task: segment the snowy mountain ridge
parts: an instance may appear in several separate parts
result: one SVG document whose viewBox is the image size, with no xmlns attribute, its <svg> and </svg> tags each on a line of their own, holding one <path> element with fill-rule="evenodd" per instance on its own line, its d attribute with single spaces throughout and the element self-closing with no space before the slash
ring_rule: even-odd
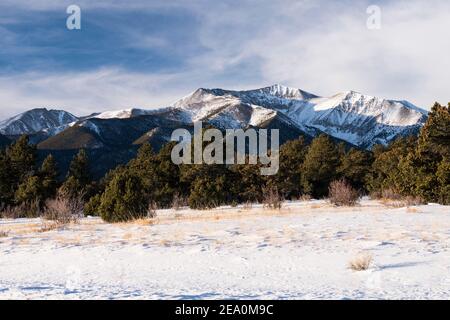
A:
<svg viewBox="0 0 450 320">
<path fill-rule="evenodd" d="M 271 86 L 252 90 L 236 91 L 232 90 L 200 88 L 166 108 L 151 110 L 133 108 L 97 113 L 84 117 L 77 117 L 63 110 L 34 109 L 0 122 L 0 133 L 11 136 L 16 135 L 42 133 L 47 136 L 54 136 L 75 124 L 91 128 L 92 124 L 89 119 L 127 119 L 153 115 L 186 124 L 191 124 L 196 121 L 204 121 L 223 129 L 230 128 L 264 127 L 275 121 L 286 130 L 293 127 L 312 136 L 323 132 L 357 146 L 369 149 L 376 143 L 387 144 L 397 137 L 412 134 L 418 131 L 427 119 L 427 112 L 409 102 L 383 99 L 353 91 L 339 93 L 331 97 L 323 97 L 298 89 L 275 84 Z"/>
<path fill-rule="evenodd" d="M 409 134 L 418 129 L 425 123 L 428 112 L 408 102 L 383 99 L 351 91 L 340 93 L 328 98 L 318 96 L 302 90 L 278 85 L 268 87 L 254 90 L 240 91 L 217 89 L 199 89 L 173 104 L 173 108 L 182 110 L 186 121 L 208 120 L 229 127 L 261 126 L 268 118 L 272 118 L 279 114 L 285 115 L 302 130 L 315 136 L 318 130 L 363 148 L 371 148 L 375 143 L 387 144 L 396 137 Z"/>
</svg>

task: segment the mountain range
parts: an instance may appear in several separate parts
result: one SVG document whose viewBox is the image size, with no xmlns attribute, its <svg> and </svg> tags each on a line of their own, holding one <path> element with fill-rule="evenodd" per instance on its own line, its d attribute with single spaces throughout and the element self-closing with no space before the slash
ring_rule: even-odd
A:
<svg viewBox="0 0 450 320">
<path fill-rule="evenodd" d="M 5 143 L 5 138 L 14 139 L 23 134 L 29 135 L 31 142 L 37 144 L 39 150 L 51 152 L 71 153 L 81 148 L 85 148 L 98 155 L 115 153 L 120 154 L 117 161 L 131 157 L 139 145 L 146 141 L 150 142 L 156 149 L 170 140 L 171 133 L 174 129 L 182 127 L 191 130 L 194 121 L 202 121 L 219 129 L 236 128 L 273 128 L 280 129 L 281 143 L 303 134 L 307 139 L 311 139 L 321 133 L 325 133 L 337 139 L 359 148 L 370 149 L 376 144 L 387 144 L 398 137 L 417 133 L 427 120 L 427 111 L 405 101 L 383 99 L 351 91 L 337 94 L 331 97 L 322 97 L 299 89 L 278 85 L 263 88 L 241 91 L 201 88 L 167 107 L 153 110 L 147 110 L 135 108 L 97 113 L 81 117 L 76 116 L 64 110 L 33 109 L 0 122 L 0 143 Z"/>
</svg>

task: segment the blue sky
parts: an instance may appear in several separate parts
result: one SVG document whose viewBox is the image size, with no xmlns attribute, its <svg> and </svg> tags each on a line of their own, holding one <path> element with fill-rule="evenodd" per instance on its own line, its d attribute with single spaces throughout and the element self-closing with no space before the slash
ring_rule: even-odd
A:
<svg viewBox="0 0 450 320">
<path fill-rule="evenodd" d="M 394 99 L 404 99 L 428 109 L 435 100 L 444 103 L 450 100 L 448 89 L 450 82 L 450 36 L 450 2 L 446 0 L 374 1 L 289 0 L 279 1 L 254 0 L 228 1 L 184 0 L 113 1 L 61 0 L 3 0 L 0 4 L 0 119 L 34 107 L 63 108 L 79 115 L 104 110 L 134 107 L 153 108 L 168 105 L 199 87 L 221 87 L 233 89 L 249 89 L 279 83 L 326 96 L 348 90 Z M 67 8 L 71 3 L 81 6 L 81 30 L 66 30 Z M 381 8 L 381 30 L 370 30 L 366 27 L 367 7 L 373 3 Z"/>
</svg>

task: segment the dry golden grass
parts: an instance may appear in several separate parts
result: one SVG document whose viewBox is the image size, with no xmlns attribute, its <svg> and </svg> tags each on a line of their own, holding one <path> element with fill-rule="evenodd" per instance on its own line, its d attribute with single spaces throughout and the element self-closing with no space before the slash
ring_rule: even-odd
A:
<svg viewBox="0 0 450 320">
<path fill-rule="evenodd" d="M 301 195 L 298 199 L 300 201 L 307 202 L 305 201 L 309 201 L 313 198 L 311 196 L 307 194 L 305 194 Z"/>
<path fill-rule="evenodd" d="M 122 237 L 122 239 L 127 240 L 129 240 L 133 238 L 133 234 L 131 233 L 125 233 Z"/>
<path fill-rule="evenodd" d="M 90 239 L 84 239 L 79 235 L 76 235 L 72 236 L 59 236 L 53 237 L 53 240 L 59 244 L 62 245 L 82 245 L 82 244 L 90 242 Z"/>
<path fill-rule="evenodd" d="M 22 245 L 28 245 L 30 244 L 30 240 L 27 238 L 21 238 L 23 239 L 18 239 L 16 243 L 15 241 L 15 244 Z"/>
<path fill-rule="evenodd" d="M 418 206 L 424 204 L 425 202 L 423 199 L 417 196 L 404 196 L 394 190 L 390 189 L 386 189 L 381 193 L 380 200 L 381 203 L 389 207 L 398 208 L 405 207 Z"/>
<path fill-rule="evenodd" d="M 251 210 L 253 206 L 253 203 L 249 201 L 245 203 L 244 203 L 242 208 L 244 209 L 242 210 Z"/>
<path fill-rule="evenodd" d="M 6 231 L 0 230 L 0 238 L 4 237 L 8 237 L 9 233 L 10 232 Z"/>
<path fill-rule="evenodd" d="M 131 220 L 128 221 L 115 223 L 116 226 L 128 226 L 132 225 L 143 226 L 148 226 L 153 225 L 158 223 L 159 219 L 160 218 L 153 217 L 155 218 L 142 218 Z"/>
<path fill-rule="evenodd" d="M 163 239 L 162 238 L 159 242 L 160 245 L 168 247 L 171 246 L 171 242 L 167 240 Z"/>
<path fill-rule="evenodd" d="M 287 237 L 292 238 L 297 234 L 297 231 L 291 227 L 284 227 L 282 231 Z"/>
<path fill-rule="evenodd" d="M 39 229 L 36 231 L 40 233 L 48 232 L 50 231 L 59 229 L 61 226 L 59 223 L 55 222 L 51 221 L 53 222 L 47 222 L 43 223 Z"/>
<path fill-rule="evenodd" d="M 416 208 L 408 207 L 406 210 L 407 213 L 418 213 L 422 212 L 420 210 Z"/>
<path fill-rule="evenodd" d="M 373 258 L 371 254 L 366 253 L 362 253 L 353 258 L 349 263 L 349 268 L 354 271 L 362 271 L 367 270 L 370 266 L 373 260 Z"/>
</svg>

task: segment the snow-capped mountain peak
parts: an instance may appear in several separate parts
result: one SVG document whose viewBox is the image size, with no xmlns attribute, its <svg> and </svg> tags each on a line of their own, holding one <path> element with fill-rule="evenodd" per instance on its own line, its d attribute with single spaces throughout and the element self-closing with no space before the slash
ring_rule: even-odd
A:
<svg viewBox="0 0 450 320">
<path fill-rule="evenodd" d="M 425 121 L 427 112 L 408 102 L 383 99 L 353 91 L 342 92 L 328 98 L 320 96 L 298 89 L 275 84 L 271 86 L 253 90 L 237 91 L 218 89 L 199 89 L 174 104 L 173 108 L 180 110 L 188 121 L 208 120 L 217 125 L 225 127 L 245 127 L 250 124 L 256 126 L 280 115 L 284 115 L 283 121 L 288 121 L 295 124 L 299 129 L 312 135 L 316 135 L 320 131 L 364 148 L 369 148 L 378 143 L 386 144 L 399 135 L 407 135 L 421 127 Z"/>
<path fill-rule="evenodd" d="M 222 129 L 255 127 L 266 128 L 267 126 L 279 128 L 281 133 L 292 138 L 299 134 L 314 136 L 322 132 L 343 140 L 362 148 L 370 148 L 376 143 L 387 144 L 397 137 L 417 133 L 428 117 L 426 111 L 404 100 L 389 100 L 353 91 L 342 92 L 330 97 L 322 97 L 299 89 L 276 84 L 263 88 L 238 91 L 232 90 L 200 88 L 166 108 L 154 110 L 146 110 L 133 108 L 95 113 L 89 116 L 78 118 L 67 112 L 60 110 L 34 109 L 15 116 L 0 123 L 0 133 L 9 136 L 24 134 L 40 133 L 40 139 L 55 135 L 69 127 L 78 124 L 100 134 L 97 119 L 107 120 L 112 119 L 142 118 L 131 123 L 145 123 L 149 118 L 162 119 L 183 125 L 189 125 L 193 122 L 201 120 Z M 121 126 L 125 123 L 118 123 L 114 120 L 109 125 Z"/>
<path fill-rule="evenodd" d="M 308 92 L 304 91 L 300 89 L 289 87 L 278 84 L 274 84 L 274 85 L 267 87 L 259 89 L 254 90 L 244 91 L 246 93 L 257 93 L 264 94 L 276 97 L 288 99 L 305 100 L 313 99 L 318 97 L 317 96 Z"/>
<path fill-rule="evenodd" d="M 7 135 L 33 134 L 45 130 L 63 126 L 78 120 L 78 118 L 72 114 L 63 110 L 57 110 L 42 108 L 37 108 L 25 112 L 0 122 L 0 133 Z"/>
</svg>

